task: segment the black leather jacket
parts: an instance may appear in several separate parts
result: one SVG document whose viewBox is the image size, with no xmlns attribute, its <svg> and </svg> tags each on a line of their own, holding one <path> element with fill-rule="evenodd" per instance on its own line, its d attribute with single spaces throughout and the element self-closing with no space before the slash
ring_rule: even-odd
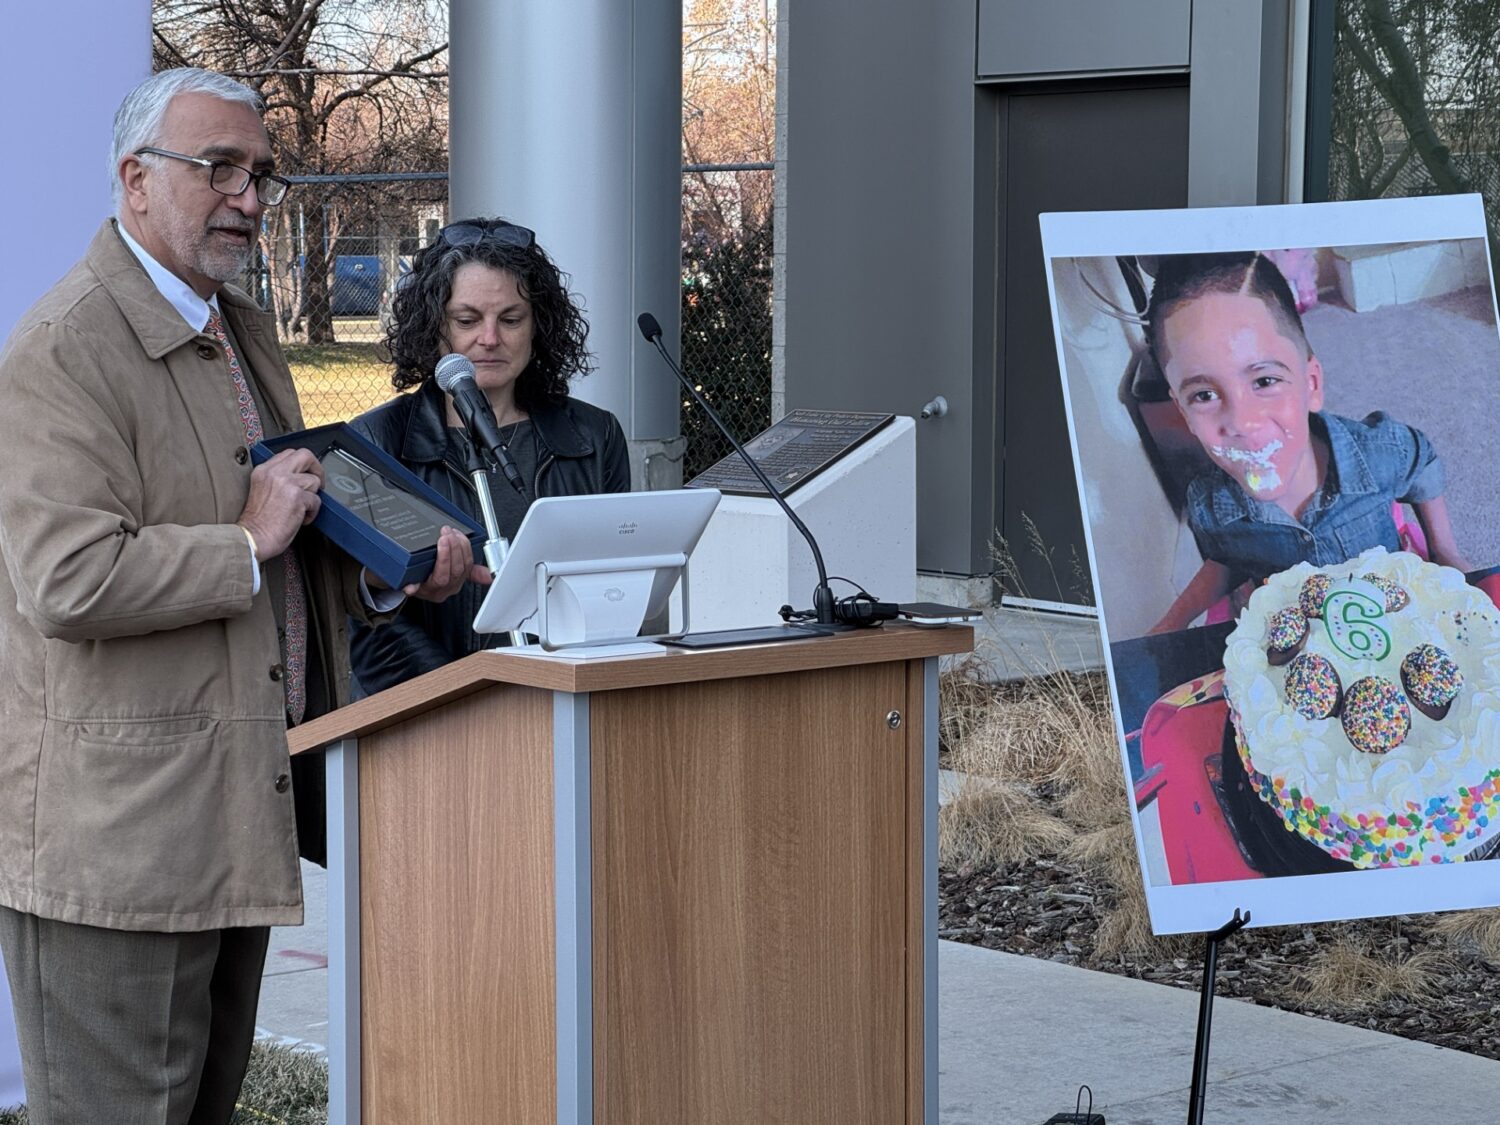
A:
<svg viewBox="0 0 1500 1125">
<path fill-rule="evenodd" d="M 470 582 L 442 605 L 408 598 L 393 622 L 374 628 L 352 624 L 350 633 L 356 697 L 382 690 L 470 654 L 505 643 L 504 635 L 476 635 L 471 627 L 487 588 Z M 569 397 L 563 403 L 536 409 L 530 417 L 542 447 L 534 480 L 525 482 L 532 497 L 630 491 L 628 449 L 620 423 L 610 412 Z M 443 392 L 430 379 L 414 392 L 398 397 L 354 419 L 352 426 L 483 525 L 475 488 L 463 465 L 447 459 L 448 441 Z M 503 478 L 496 478 L 498 488 L 508 488 Z"/>
</svg>

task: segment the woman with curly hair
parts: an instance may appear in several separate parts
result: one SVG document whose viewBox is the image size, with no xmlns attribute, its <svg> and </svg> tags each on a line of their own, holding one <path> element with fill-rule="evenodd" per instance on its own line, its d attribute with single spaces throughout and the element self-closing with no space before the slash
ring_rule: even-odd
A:
<svg viewBox="0 0 1500 1125">
<path fill-rule="evenodd" d="M 490 401 L 504 442 L 525 483 L 524 497 L 498 473 L 491 473 L 491 491 L 501 534 L 513 538 L 532 497 L 629 491 L 630 479 L 626 440 L 618 420 L 610 413 L 568 396 L 570 381 L 594 367 L 586 346 L 588 326 L 560 271 L 527 229 L 499 219 L 470 219 L 445 226 L 434 243 L 418 253 L 396 293 L 385 343 L 394 363 L 393 387 L 405 393 L 353 420 L 354 427 L 481 523 L 481 508 L 468 470 L 473 449 L 448 396 L 435 384 L 434 369 L 441 356 L 458 351 L 474 362 L 476 383 Z M 477 651 L 506 643 L 502 635 L 476 635 L 471 627 L 485 590 L 472 583 L 441 605 L 408 599 L 397 621 L 378 629 L 355 625 L 350 639 L 357 687 L 368 695 Z"/>
</svg>

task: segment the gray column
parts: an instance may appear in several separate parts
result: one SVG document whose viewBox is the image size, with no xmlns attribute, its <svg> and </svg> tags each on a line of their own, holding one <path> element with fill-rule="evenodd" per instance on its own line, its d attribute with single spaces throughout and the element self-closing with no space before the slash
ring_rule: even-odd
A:
<svg viewBox="0 0 1500 1125">
<path fill-rule="evenodd" d="M 14 166 L 0 189 L 0 209 L 6 216 L 7 269 L 0 271 L 0 344 L 26 309 L 81 257 L 99 224 L 112 212 L 109 160 L 114 111 L 129 89 L 150 74 L 151 0 L 55 0 L 49 3 L 6 6 L 7 41 L 27 49 L 10 51 L 0 74 L 0 103 L 7 107 L 3 135 Z M 25 1100 L 8 986 L 0 964 L 0 1106 L 13 1106 Z M 78 69 L 68 60 L 85 60 L 86 76 L 62 73 Z"/>
<path fill-rule="evenodd" d="M 0 74 L 0 103 L 7 107 L 2 135 L 13 164 L 0 189 L 0 203 L 7 218 L 5 237 L 7 268 L 0 272 L 0 342 L 7 336 L 17 318 L 82 255 L 99 224 L 111 213 L 111 171 L 108 166 L 114 111 L 128 90 L 151 73 L 151 0 L 56 0 L 48 3 L 6 5 L 6 41 L 27 49 L 10 51 Z"/>
<path fill-rule="evenodd" d="M 453 0 L 450 15 L 450 187 L 452 216 L 501 215 L 531 228 L 585 301 L 598 371 L 575 385 L 577 396 L 615 412 L 631 441 L 635 487 L 668 487 L 680 480 L 678 399 L 674 378 L 635 329 L 638 312 L 654 312 L 674 355 L 680 331 L 681 69 L 681 0 Z"/>
<path fill-rule="evenodd" d="M 1190 206 L 1250 205 L 1285 202 L 1288 134 L 1288 76 L 1293 2 L 1286 0 L 1192 0 L 1188 193 Z"/>
</svg>

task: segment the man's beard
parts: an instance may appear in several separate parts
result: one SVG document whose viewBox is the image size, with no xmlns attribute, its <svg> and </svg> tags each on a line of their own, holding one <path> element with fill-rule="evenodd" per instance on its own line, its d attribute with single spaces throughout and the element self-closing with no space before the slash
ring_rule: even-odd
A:
<svg viewBox="0 0 1500 1125">
<path fill-rule="evenodd" d="M 250 239 L 242 249 L 218 243 L 211 227 L 194 232 L 174 223 L 165 233 L 165 238 L 175 257 L 198 273 L 216 282 L 225 283 L 238 279 L 247 268 L 254 243 L 254 229 L 221 222 L 218 226 L 244 231 Z"/>
</svg>

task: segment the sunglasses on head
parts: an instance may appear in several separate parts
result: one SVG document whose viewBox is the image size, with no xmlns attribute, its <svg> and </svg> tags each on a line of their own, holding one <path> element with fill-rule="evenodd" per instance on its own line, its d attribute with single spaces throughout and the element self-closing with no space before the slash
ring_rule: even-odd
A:
<svg viewBox="0 0 1500 1125">
<path fill-rule="evenodd" d="M 439 237 L 445 244 L 456 247 L 468 247 L 487 241 L 523 249 L 532 247 L 536 238 L 533 230 L 502 220 L 464 220 L 447 226 L 439 230 Z"/>
</svg>

